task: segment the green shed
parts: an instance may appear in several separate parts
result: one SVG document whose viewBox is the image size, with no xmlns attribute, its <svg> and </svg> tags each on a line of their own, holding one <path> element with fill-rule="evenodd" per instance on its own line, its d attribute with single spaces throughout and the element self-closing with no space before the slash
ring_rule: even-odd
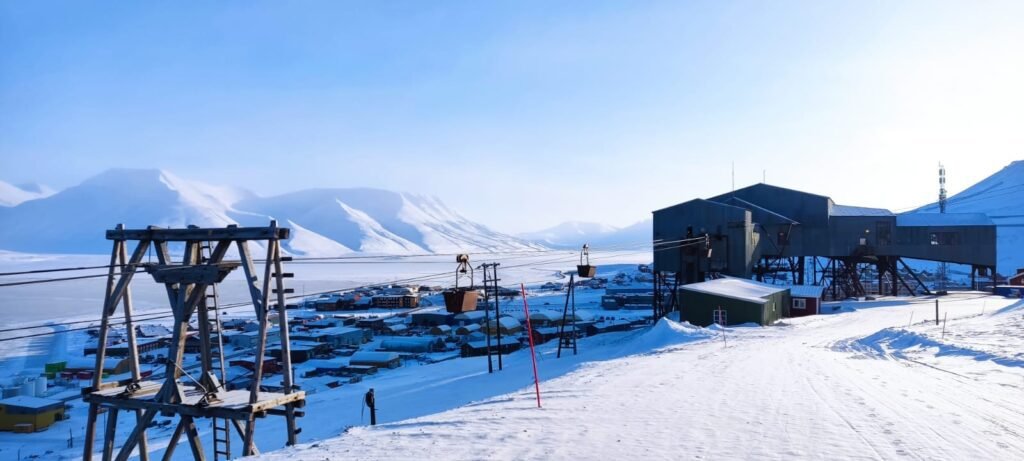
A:
<svg viewBox="0 0 1024 461">
<path fill-rule="evenodd" d="M 769 325 L 782 318 L 789 316 L 790 294 L 788 287 L 765 284 L 751 280 L 735 278 L 722 278 L 681 286 L 679 290 L 680 319 L 699 326 L 708 326 L 715 323 L 715 311 L 721 309 L 725 311 L 725 322 L 728 326 L 746 323 L 755 323 L 761 325 Z"/>
</svg>

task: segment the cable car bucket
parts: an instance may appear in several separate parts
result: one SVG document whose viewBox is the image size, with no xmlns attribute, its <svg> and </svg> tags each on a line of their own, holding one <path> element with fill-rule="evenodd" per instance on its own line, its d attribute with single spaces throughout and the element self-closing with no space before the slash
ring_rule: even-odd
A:
<svg viewBox="0 0 1024 461">
<path fill-rule="evenodd" d="M 444 291 L 443 294 L 446 310 L 450 313 L 458 313 L 475 310 L 477 306 L 477 299 L 479 294 L 474 288 L 473 268 L 469 263 L 469 254 L 460 254 L 455 258 L 458 265 L 455 274 L 455 288 Z M 459 287 L 459 279 L 468 277 L 470 282 L 469 287 Z"/>
<path fill-rule="evenodd" d="M 593 278 L 596 274 L 597 267 L 589 264 L 589 244 L 584 244 L 580 256 L 580 263 L 577 267 L 577 273 L 580 278 Z"/>
</svg>

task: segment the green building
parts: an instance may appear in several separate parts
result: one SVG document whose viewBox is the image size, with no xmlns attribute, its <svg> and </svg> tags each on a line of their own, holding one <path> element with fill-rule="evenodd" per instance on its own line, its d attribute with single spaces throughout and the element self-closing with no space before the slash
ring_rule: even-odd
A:
<svg viewBox="0 0 1024 461">
<path fill-rule="evenodd" d="M 716 323 L 716 309 L 724 312 L 723 324 L 732 325 L 755 323 L 761 325 L 769 325 L 782 318 L 789 316 L 790 294 L 788 287 L 777 286 L 739 278 L 720 278 L 681 286 L 678 293 L 679 301 L 680 319 L 699 326 L 707 326 Z"/>
</svg>

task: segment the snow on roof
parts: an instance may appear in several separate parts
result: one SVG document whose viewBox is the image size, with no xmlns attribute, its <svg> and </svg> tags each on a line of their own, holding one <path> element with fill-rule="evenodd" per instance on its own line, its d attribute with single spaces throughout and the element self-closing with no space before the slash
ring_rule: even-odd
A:
<svg viewBox="0 0 1024 461">
<path fill-rule="evenodd" d="M 514 318 L 510 316 L 503 316 L 498 319 L 502 327 L 509 329 L 521 326 L 520 322 Z M 488 324 L 489 327 L 493 327 L 495 325 L 495 321 L 493 318 Z"/>
<path fill-rule="evenodd" d="M 307 337 L 316 337 L 357 333 L 361 334 L 363 330 L 359 328 L 349 327 L 334 327 L 315 330 L 311 330 L 307 332 L 294 332 L 293 335 Z"/>
<path fill-rule="evenodd" d="M 861 207 L 836 204 L 833 204 L 830 213 L 831 216 L 893 216 L 892 212 L 886 209 L 879 208 Z"/>
<path fill-rule="evenodd" d="M 994 225 L 993 221 L 986 215 L 982 213 L 908 213 L 897 216 L 897 226 L 977 226 Z"/>
<path fill-rule="evenodd" d="M 463 312 L 455 316 L 453 320 L 460 321 L 471 321 L 483 319 L 486 315 L 485 311 L 466 311 L 468 312 Z"/>
<path fill-rule="evenodd" d="M 392 352 L 366 351 L 358 351 L 351 356 L 350 363 L 354 361 L 359 362 L 386 362 L 400 358 L 399 354 Z"/>
<path fill-rule="evenodd" d="M 18 407 L 36 409 L 44 409 L 51 406 L 61 405 L 63 403 L 56 400 L 22 395 L 0 400 L 0 405 L 14 406 Z"/>
<path fill-rule="evenodd" d="M 785 287 L 790 289 L 791 296 L 796 297 L 820 298 L 822 295 L 824 287 L 816 285 L 789 285 Z"/>
<path fill-rule="evenodd" d="M 680 289 L 704 293 L 763 304 L 767 301 L 764 297 L 786 290 L 785 286 L 770 285 L 750 280 L 735 278 L 722 278 L 681 286 Z"/>
</svg>

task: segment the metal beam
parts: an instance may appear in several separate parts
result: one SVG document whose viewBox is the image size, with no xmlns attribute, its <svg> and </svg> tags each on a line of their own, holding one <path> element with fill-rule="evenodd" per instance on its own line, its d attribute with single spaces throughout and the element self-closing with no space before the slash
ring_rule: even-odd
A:
<svg viewBox="0 0 1024 461">
<path fill-rule="evenodd" d="M 227 240 L 270 240 L 289 239 L 291 229 L 273 226 L 269 227 L 235 227 L 229 226 L 225 228 L 205 228 L 171 229 L 154 228 L 146 229 L 115 229 L 106 231 L 106 239 L 111 240 L 148 240 L 162 242 L 212 241 Z"/>
</svg>

